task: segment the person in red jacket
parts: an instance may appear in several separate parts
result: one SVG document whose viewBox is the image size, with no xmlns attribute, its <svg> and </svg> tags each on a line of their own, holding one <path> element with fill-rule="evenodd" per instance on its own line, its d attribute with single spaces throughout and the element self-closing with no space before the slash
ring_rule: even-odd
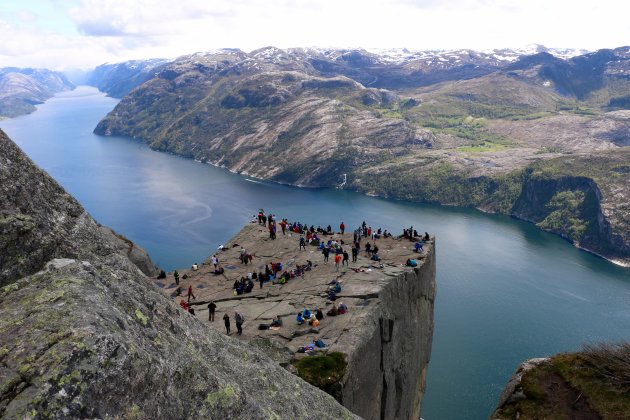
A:
<svg viewBox="0 0 630 420">
<path fill-rule="evenodd" d="M 336 254 L 335 259 L 335 267 L 336 271 L 339 271 L 339 266 L 342 258 L 341 254 Z"/>
<path fill-rule="evenodd" d="M 345 228 L 345 224 L 342 222 L 344 221 L 342 221 L 339 227 L 340 229 L 341 234 L 344 234 Z"/>
<path fill-rule="evenodd" d="M 196 298 L 193 293 L 192 289 L 192 285 L 189 285 L 188 292 L 188 302 L 190 302 L 190 301 L 191 295 L 193 299 L 197 299 Z"/>
</svg>

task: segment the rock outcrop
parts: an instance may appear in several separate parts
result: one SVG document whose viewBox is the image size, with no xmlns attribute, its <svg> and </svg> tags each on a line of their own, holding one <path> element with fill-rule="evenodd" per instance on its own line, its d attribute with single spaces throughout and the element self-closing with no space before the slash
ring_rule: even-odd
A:
<svg viewBox="0 0 630 420">
<path fill-rule="evenodd" d="M 580 352 L 559 354 L 551 357 L 527 360 L 520 365 L 509 381 L 500 397 L 497 408 L 490 418 L 494 420 L 506 419 L 539 419 L 543 418 L 598 419 L 608 420 L 627 419 L 630 412 L 629 383 L 630 368 L 628 362 L 630 354 L 630 344 L 627 342 L 586 345 Z"/>
<path fill-rule="evenodd" d="M 225 332 L 221 319 L 225 313 L 233 319 L 235 310 L 246 318 L 240 338 L 269 351 L 278 362 L 291 368 L 291 363 L 314 358 L 299 352 L 300 347 L 311 344 L 315 337 L 321 338 L 328 347 L 315 351 L 319 355 L 343 354 L 347 365 L 337 381 L 324 387 L 348 409 L 366 419 L 418 419 L 421 412 L 421 402 L 425 387 L 425 377 L 431 351 L 433 327 L 433 304 L 436 292 L 435 275 L 435 244 L 433 238 L 425 244 L 423 253 L 414 252 L 413 243 L 406 239 L 380 238 L 376 242 L 383 266 L 361 253 L 355 263 L 335 269 L 332 255 L 328 264 L 324 264 L 319 248 L 309 244 L 304 251 L 298 250 L 298 235 L 279 235 L 272 241 L 265 227 L 252 223 L 241 230 L 217 255 L 226 272 L 220 275 L 213 274 L 214 267 L 210 259 L 200 266 L 199 270 L 182 269 L 180 284 L 184 291 L 192 285 L 196 299 L 191 301 L 201 319 L 208 320 L 206 306 L 211 299 L 217 303 L 216 321 L 207 324 Z M 251 293 L 234 296 L 233 282 L 253 272 L 262 271 L 273 263 L 282 263 L 285 270 L 292 270 L 298 265 L 306 264 L 309 259 L 314 265 L 304 276 L 291 279 L 285 284 L 267 282 L 261 286 L 257 282 Z M 324 314 L 340 301 L 349 307 L 348 313 L 337 316 L 325 316 L 319 326 L 299 325 L 295 322 L 296 313 L 306 308 L 313 310 L 320 307 Z M 344 286 L 332 302 L 327 292 L 332 280 L 337 280 Z M 260 324 L 268 325 L 277 315 L 283 319 L 283 327 L 272 330 L 258 330 Z M 322 237 L 352 244 L 353 232 Z M 176 286 L 169 274 L 164 290 L 170 296 L 176 297 Z M 252 263 L 246 265 L 239 262 L 241 245 L 253 258 Z M 404 267 L 408 258 L 418 258 L 418 268 Z"/>
<path fill-rule="evenodd" d="M 331 397 L 288 372 L 258 350 L 209 329 L 188 313 L 177 307 L 161 293 L 130 259 L 128 253 L 84 211 L 82 207 L 48 176 L 36 167 L 5 135 L 0 134 L 0 186 L 3 197 L 1 205 L 0 269 L 3 286 L 0 290 L 0 418 L 242 418 L 350 418 L 355 417 Z"/>
</svg>

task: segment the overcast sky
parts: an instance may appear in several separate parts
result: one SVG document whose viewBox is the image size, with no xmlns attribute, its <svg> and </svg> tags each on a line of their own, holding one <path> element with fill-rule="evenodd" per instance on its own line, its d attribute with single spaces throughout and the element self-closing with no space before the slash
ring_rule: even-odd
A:
<svg viewBox="0 0 630 420">
<path fill-rule="evenodd" d="M 587 49 L 612 48 L 630 44 L 630 1 L 620 0 L 309 0 L 0 0 L 0 66 L 27 66 L 60 69 L 93 67 L 99 64 L 139 58 L 170 57 L 222 47 L 236 47 L 248 51 L 265 46 L 288 47 L 333 47 L 406 48 L 414 50 L 466 48 L 483 49 L 524 46 L 536 43 L 550 47 Z"/>
</svg>

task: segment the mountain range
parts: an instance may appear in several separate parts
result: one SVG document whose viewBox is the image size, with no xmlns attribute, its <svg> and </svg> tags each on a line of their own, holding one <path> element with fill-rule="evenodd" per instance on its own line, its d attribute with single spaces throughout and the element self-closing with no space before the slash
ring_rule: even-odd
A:
<svg viewBox="0 0 630 420">
<path fill-rule="evenodd" d="M 316 49 L 301 48 L 285 50 L 269 47 L 247 53 L 237 49 L 225 49 L 193 54 L 160 64 L 148 63 L 149 73 L 136 63 L 121 82 L 130 90 L 113 111 L 100 122 L 94 132 L 107 135 L 123 135 L 143 139 L 152 147 L 223 167 L 245 175 L 299 186 L 348 188 L 369 194 L 415 201 L 477 207 L 485 211 L 505 213 L 534 222 L 542 228 L 560 234 L 577 245 L 623 264 L 630 262 L 630 223 L 628 165 L 630 138 L 630 48 L 624 47 L 582 54 L 578 51 L 553 51 L 539 47 L 529 55 L 510 50 L 478 52 L 468 50 L 423 52 Z M 115 85 L 113 77 L 94 84 Z"/>
<path fill-rule="evenodd" d="M 51 97 L 56 93 L 66 90 L 74 89 L 74 85 L 62 73 L 43 69 L 6 67 L 0 69 L 0 119 L 4 117 L 14 117 L 32 112 L 36 109 L 35 105 L 40 104 Z"/>
</svg>

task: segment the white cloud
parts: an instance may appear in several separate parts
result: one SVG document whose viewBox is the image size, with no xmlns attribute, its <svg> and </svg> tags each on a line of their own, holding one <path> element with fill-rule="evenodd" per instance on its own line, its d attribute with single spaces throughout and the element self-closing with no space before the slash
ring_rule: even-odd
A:
<svg viewBox="0 0 630 420">
<path fill-rule="evenodd" d="M 451 0 L 447 2 L 440 0 L 277 0 L 179 0 L 47 0 L 58 10 L 62 10 L 69 25 L 75 25 L 62 34 L 29 25 L 20 26 L 15 22 L 4 20 L 0 10 L 0 65 L 35 65 L 51 67 L 92 66 L 108 61 L 119 61 L 132 58 L 169 57 L 221 47 L 236 47 L 247 50 L 273 45 L 281 48 L 307 46 L 342 47 L 405 47 L 411 49 L 491 48 L 514 47 L 537 43 L 553 47 L 568 47 L 592 49 L 622 46 L 630 41 L 630 2 L 603 0 L 596 2 L 560 0 Z M 38 13 L 37 7 L 32 6 L 21 11 L 24 21 Z"/>
</svg>

